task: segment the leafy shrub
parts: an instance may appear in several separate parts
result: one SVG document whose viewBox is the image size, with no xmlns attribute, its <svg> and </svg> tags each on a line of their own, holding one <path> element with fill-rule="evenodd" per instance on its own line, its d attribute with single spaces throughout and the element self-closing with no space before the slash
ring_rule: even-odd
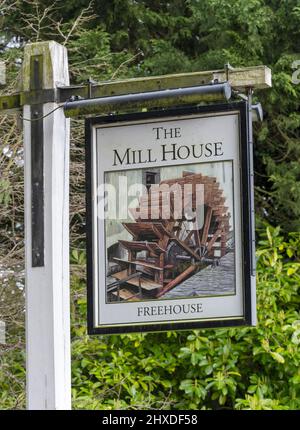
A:
<svg viewBox="0 0 300 430">
<path fill-rule="evenodd" d="M 72 319 L 72 382 L 73 408 L 85 409 L 216 409 L 220 408 L 241 409 L 300 409 L 300 317 L 299 313 L 300 257 L 300 233 L 292 233 L 286 242 L 281 236 L 279 228 L 269 228 L 261 234 L 257 253 L 258 327 L 201 330 L 152 334 L 139 334 L 89 337 L 86 333 L 86 313 L 85 282 L 77 276 L 73 279 L 71 311 Z M 23 316 L 17 331 L 14 324 L 12 337 L 19 338 L 18 347 L 8 345 L 0 349 L 0 409 L 24 408 L 25 404 L 25 357 L 22 327 L 24 323 Z M 73 251 L 72 262 L 80 267 L 84 259 L 84 253 Z"/>
<path fill-rule="evenodd" d="M 258 327 L 200 330 L 189 332 L 176 332 L 114 336 L 103 336 L 87 337 L 84 325 L 86 306 L 85 298 L 79 294 L 79 298 L 73 303 L 77 322 L 81 318 L 82 324 L 73 324 L 73 404 L 75 408 L 114 409 L 144 409 L 148 408 L 171 409 L 215 409 L 219 408 L 252 409 L 300 409 L 300 352 L 299 348 L 300 340 L 299 290 L 300 280 L 300 234 L 292 233 L 286 243 L 280 235 L 280 229 L 268 227 L 261 235 L 258 251 L 257 281 L 258 285 Z M 77 290 L 81 291 L 80 283 L 77 279 Z"/>
</svg>

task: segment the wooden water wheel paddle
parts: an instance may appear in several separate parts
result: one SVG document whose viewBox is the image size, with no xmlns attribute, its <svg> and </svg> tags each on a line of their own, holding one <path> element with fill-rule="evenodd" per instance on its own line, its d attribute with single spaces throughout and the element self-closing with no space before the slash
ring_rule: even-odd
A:
<svg viewBox="0 0 300 430">
<path fill-rule="evenodd" d="M 131 234 L 132 240 L 119 240 L 119 244 L 127 251 L 127 259 L 113 258 L 119 265 L 121 270 L 112 275 L 123 287 L 118 289 L 118 299 L 129 300 L 137 300 L 143 298 L 160 297 L 196 272 L 211 264 L 216 264 L 219 258 L 225 255 L 227 242 L 229 237 L 229 214 L 222 191 L 216 178 L 199 174 L 184 172 L 182 177 L 163 181 L 158 185 L 152 185 L 149 192 L 141 196 L 138 207 L 131 211 L 134 221 L 123 223 L 124 228 Z"/>
</svg>

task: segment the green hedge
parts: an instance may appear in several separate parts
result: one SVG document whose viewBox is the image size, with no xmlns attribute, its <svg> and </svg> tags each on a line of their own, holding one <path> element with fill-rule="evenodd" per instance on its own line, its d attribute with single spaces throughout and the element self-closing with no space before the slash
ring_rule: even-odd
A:
<svg viewBox="0 0 300 430">
<path fill-rule="evenodd" d="M 102 409 L 140 409 L 151 408 L 174 409 L 215 409 L 219 408 L 252 409 L 300 409 L 300 321 L 299 308 L 300 298 L 298 293 L 300 282 L 300 234 L 292 233 L 286 243 L 280 235 L 279 228 L 273 229 L 269 227 L 261 236 L 257 253 L 258 259 L 257 275 L 258 291 L 258 326 L 254 328 L 215 329 L 184 332 L 173 332 L 156 334 L 88 337 L 84 326 L 86 307 L 85 298 L 80 295 L 80 282 L 76 286 L 78 299 L 73 303 L 74 316 L 73 327 L 73 404 L 75 408 Z M 76 324 L 81 317 L 82 324 Z"/>
<path fill-rule="evenodd" d="M 86 332 L 86 315 L 85 282 L 78 278 L 72 280 L 72 383 L 73 407 L 79 409 L 215 409 L 221 408 L 250 409 L 300 409 L 300 298 L 299 294 L 300 276 L 300 233 L 290 234 L 288 241 L 284 241 L 278 229 L 269 228 L 261 236 L 257 252 L 258 260 L 257 274 L 258 292 L 258 326 L 254 328 L 236 328 L 132 335 L 87 337 Z M 25 408 L 25 360 L 23 319 L 19 324 L 10 328 L 12 335 L 6 349 L 0 350 L 0 409 Z M 73 251 L 72 262 L 83 262 L 84 255 Z"/>
</svg>

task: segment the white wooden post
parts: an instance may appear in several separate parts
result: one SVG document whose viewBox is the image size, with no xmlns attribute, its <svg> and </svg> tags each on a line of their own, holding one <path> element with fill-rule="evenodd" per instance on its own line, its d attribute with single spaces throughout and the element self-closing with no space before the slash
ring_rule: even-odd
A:
<svg viewBox="0 0 300 430">
<path fill-rule="evenodd" d="M 58 85 L 69 85 L 67 52 L 65 47 L 52 41 L 29 44 L 25 46 L 23 69 L 23 91 L 36 90 L 41 96 L 40 105 L 25 105 L 23 110 L 24 124 L 25 168 L 25 243 L 26 291 L 26 333 L 27 355 L 27 408 L 43 410 L 71 409 L 70 335 L 69 284 L 69 120 L 65 118 L 63 109 L 58 109 L 42 120 L 42 134 L 36 140 L 36 133 L 33 129 L 35 122 L 25 120 L 39 117 L 38 109 L 45 115 L 59 106 L 56 102 L 46 102 L 55 93 L 47 90 L 55 89 Z M 33 184 L 37 166 L 32 164 L 33 138 L 35 132 L 35 148 L 43 148 L 42 173 L 42 182 Z M 38 240 L 42 240 L 42 252 L 33 249 L 33 236 L 38 231 L 40 235 Z M 36 209 L 34 199 L 38 197 L 39 212 L 42 201 L 42 217 L 36 218 L 32 211 Z"/>
</svg>

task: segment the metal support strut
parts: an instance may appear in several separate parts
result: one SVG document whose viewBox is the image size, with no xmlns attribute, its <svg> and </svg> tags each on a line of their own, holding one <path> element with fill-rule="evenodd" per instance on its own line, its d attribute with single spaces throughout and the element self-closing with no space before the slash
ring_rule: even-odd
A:
<svg viewBox="0 0 300 430">
<path fill-rule="evenodd" d="M 92 114 L 107 113 L 116 111 L 121 107 L 134 108 L 141 107 L 166 107 L 171 105 L 194 104 L 204 102 L 223 100 L 229 100 L 231 96 L 231 85 L 227 82 L 222 83 L 214 83 L 209 85 L 205 85 L 182 88 L 154 91 L 97 98 L 69 101 L 65 103 L 64 108 L 66 117 L 82 116 Z"/>
</svg>

